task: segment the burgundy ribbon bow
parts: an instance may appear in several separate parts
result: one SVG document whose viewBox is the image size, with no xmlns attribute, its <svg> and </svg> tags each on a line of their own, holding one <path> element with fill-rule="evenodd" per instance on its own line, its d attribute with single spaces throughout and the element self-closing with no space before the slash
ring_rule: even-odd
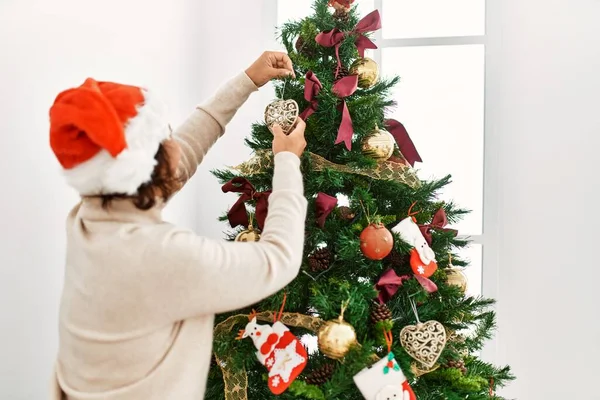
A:
<svg viewBox="0 0 600 400">
<path fill-rule="evenodd" d="M 326 194 L 321 192 L 319 192 L 316 199 L 316 214 L 317 222 L 320 228 L 323 228 L 325 223 L 326 219 L 336 206 L 338 202 L 337 198 Z"/>
<path fill-rule="evenodd" d="M 256 200 L 256 208 L 255 213 L 259 228 L 262 229 L 267 215 L 268 203 L 268 198 L 272 191 L 261 192 L 257 192 L 251 183 L 246 179 L 241 177 L 237 177 L 223 185 L 222 190 L 224 193 L 233 192 L 242 194 L 228 212 L 228 219 L 232 227 L 236 227 L 240 225 L 244 226 L 248 226 L 248 216 L 245 204 L 246 201 L 252 200 Z"/>
<path fill-rule="evenodd" d="M 338 134 L 335 143 L 336 144 L 344 142 L 348 150 L 351 150 L 352 137 L 353 133 L 353 123 L 346 102 L 345 98 L 355 93 L 358 87 L 358 75 L 350 75 L 338 80 L 334 85 L 332 89 L 334 94 L 342 100 L 342 102 L 339 107 L 342 113 L 342 117 L 340 125 L 338 129 Z"/>
<path fill-rule="evenodd" d="M 341 60 L 339 54 L 340 47 L 346 35 L 356 35 L 355 45 L 361 58 L 364 57 L 365 49 L 377 49 L 377 46 L 367 37 L 364 34 L 368 32 L 372 32 L 381 28 L 381 21 L 379 11 L 375 10 L 360 20 L 354 29 L 349 32 L 343 32 L 336 28 L 332 30 L 319 33 L 315 38 L 316 42 L 325 47 L 335 47 L 337 63 L 336 76 L 337 78 L 341 65 Z"/>
<path fill-rule="evenodd" d="M 385 303 L 391 299 L 402 285 L 404 281 L 410 279 L 410 276 L 405 276 L 399 277 L 393 269 L 389 269 L 383 273 L 379 279 L 376 285 L 376 289 L 378 290 L 379 294 L 378 298 L 381 303 Z"/>
<path fill-rule="evenodd" d="M 452 232 L 455 237 L 459 233 L 453 229 L 444 228 L 448 223 L 447 216 L 444 209 L 440 208 L 435 214 L 430 224 L 419 225 L 420 230 L 427 242 L 431 247 L 432 243 L 432 230 L 437 230 L 445 232 Z"/>
<path fill-rule="evenodd" d="M 408 275 L 398 276 L 393 269 L 389 269 L 383 273 L 376 284 L 376 288 L 379 293 L 378 299 L 383 304 L 390 300 L 396 293 L 403 283 L 412 277 Z M 432 293 L 438 291 L 437 285 L 432 281 L 427 278 L 416 275 L 414 276 L 421 285 L 428 293 Z"/>
<path fill-rule="evenodd" d="M 318 105 L 318 101 L 316 98 L 323 86 L 315 74 L 311 71 L 306 73 L 305 83 L 304 98 L 310 103 L 309 107 L 302 112 L 300 116 L 301 119 L 305 120 L 313 114 L 317 109 Z"/>
<path fill-rule="evenodd" d="M 391 119 L 385 121 L 386 128 L 392 135 L 394 137 L 400 151 L 409 164 L 414 167 L 414 162 L 422 162 L 421 157 L 418 152 L 404 125 L 396 120 Z"/>
</svg>

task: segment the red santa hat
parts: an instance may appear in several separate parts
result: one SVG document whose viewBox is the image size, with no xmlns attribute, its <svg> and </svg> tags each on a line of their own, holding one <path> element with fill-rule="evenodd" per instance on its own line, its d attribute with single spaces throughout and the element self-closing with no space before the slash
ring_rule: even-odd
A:
<svg viewBox="0 0 600 400">
<path fill-rule="evenodd" d="M 59 94 L 50 110 L 50 145 L 55 155 L 62 166 L 68 183 L 82 195 L 119 194 L 134 195 L 142 184 L 149 182 L 156 164 L 155 156 L 161 142 L 170 137 L 170 129 L 165 117 L 165 108 L 152 94 L 143 88 L 109 82 L 99 82 L 89 78 L 81 86 L 67 90 Z"/>
</svg>

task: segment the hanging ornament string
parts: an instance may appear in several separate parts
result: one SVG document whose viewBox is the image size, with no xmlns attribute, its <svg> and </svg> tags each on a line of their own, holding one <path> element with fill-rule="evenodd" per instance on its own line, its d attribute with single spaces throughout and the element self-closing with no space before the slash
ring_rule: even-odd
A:
<svg viewBox="0 0 600 400">
<path fill-rule="evenodd" d="M 422 323 L 420 321 L 417 309 L 417 307 L 413 299 L 409 295 L 409 300 L 411 307 L 416 319 L 417 323 L 417 325 Z"/>
<path fill-rule="evenodd" d="M 417 203 L 416 201 L 412 203 L 408 211 L 407 216 L 410 217 L 416 224 L 416 218 L 415 216 L 421 211 L 413 211 L 413 209 L 416 205 Z"/>
<path fill-rule="evenodd" d="M 282 317 L 286 302 L 287 298 L 287 294 L 285 291 L 281 307 L 279 313 L 274 315 L 274 322 L 280 321 Z"/>
</svg>

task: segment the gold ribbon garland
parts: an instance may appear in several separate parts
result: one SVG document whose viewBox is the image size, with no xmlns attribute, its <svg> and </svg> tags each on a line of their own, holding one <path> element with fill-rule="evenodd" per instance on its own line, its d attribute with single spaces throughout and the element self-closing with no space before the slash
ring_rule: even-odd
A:
<svg viewBox="0 0 600 400">
<path fill-rule="evenodd" d="M 229 368 L 228 358 L 220 358 L 215 354 L 216 361 L 222 371 L 225 387 L 225 400 L 248 400 L 247 394 L 248 382 L 248 378 L 245 369 L 234 371 Z M 285 326 L 300 327 L 316 333 L 325 322 L 319 318 L 297 313 L 283 313 L 280 320 Z M 245 325 L 248 321 L 248 315 L 243 314 L 237 314 L 216 325 L 214 332 L 215 337 L 234 331 L 235 325 Z M 272 311 L 266 311 L 256 315 L 258 321 L 272 323 L 277 313 Z"/>
<path fill-rule="evenodd" d="M 314 153 L 309 153 L 315 171 L 321 171 L 329 169 L 345 173 L 356 174 L 382 180 L 391 180 L 406 184 L 412 188 L 417 188 L 421 186 L 421 182 L 417 176 L 415 170 L 403 164 L 391 161 L 380 162 L 373 168 L 365 169 L 361 169 L 334 163 Z M 253 175 L 259 173 L 272 166 L 273 160 L 272 152 L 267 150 L 261 150 L 256 152 L 251 159 L 231 168 L 245 175 Z"/>
</svg>

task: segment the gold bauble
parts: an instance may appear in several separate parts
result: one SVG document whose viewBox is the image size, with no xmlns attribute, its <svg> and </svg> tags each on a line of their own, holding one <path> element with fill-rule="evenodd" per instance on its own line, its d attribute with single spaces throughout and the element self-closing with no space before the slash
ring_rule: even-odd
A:
<svg viewBox="0 0 600 400">
<path fill-rule="evenodd" d="M 349 324 L 343 320 L 343 316 L 341 316 L 336 320 L 327 321 L 318 332 L 318 342 L 319 350 L 327 357 L 338 360 L 343 358 L 348 352 L 353 345 L 357 344 L 357 340 L 356 333 L 352 325 Z"/>
<path fill-rule="evenodd" d="M 260 240 L 260 231 L 256 230 L 250 225 L 247 229 L 239 233 L 235 239 L 235 241 L 240 242 L 256 242 Z"/>
<path fill-rule="evenodd" d="M 459 287 L 462 293 L 466 293 L 468 285 L 468 281 L 466 276 L 461 269 L 453 266 L 445 270 L 447 277 L 447 284 Z"/>
<path fill-rule="evenodd" d="M 358 86 L 364 89 L 368 89 L 375 85 L 378 81 L 379 77 L 379 69 L 377 63 L 373 60 L 369 58 L 365 57 L 356 60 L 351 66 L 349 72 L 350 75 L 358 75 Z"/>
<path fill-rule="evenodd" d="M 361 147 L 363 154 L 373 158 L 378 161 L 387 161 L 393 154 L 395 147 L 395 139 L 390 133 L 384 130 L 376 129 L 374 132 L 364 138 L 362 142 L 362 147 Z"/>
</svg>

